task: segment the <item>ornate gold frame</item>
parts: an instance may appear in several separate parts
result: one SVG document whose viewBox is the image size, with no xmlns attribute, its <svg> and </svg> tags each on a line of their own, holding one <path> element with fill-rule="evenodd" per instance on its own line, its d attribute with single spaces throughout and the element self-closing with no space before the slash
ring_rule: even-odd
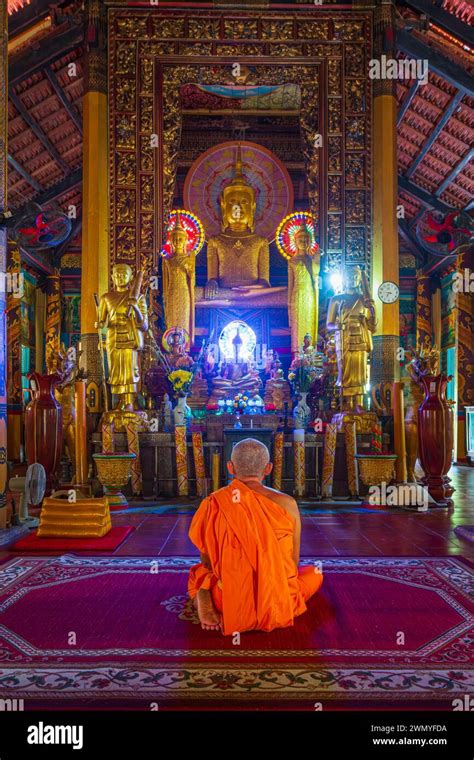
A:
<svg viewBox="0 0 474 760">
<path fill-rule="evenodd" d="M 372 188 L 371 166 L 372 94 L 366 71 L 372 52 L 372 11 L 325 8 L 292 11 L 166 10 L 155 8 L 148 10 L 109 8 L 109 124 L 111 217 L 110 252 L 111 264 L 118 259 L 143 268 L 147 276 L 154 270 L 160 245 L 160 230 L 171 204 L 180 132 L 179 88 L 184 82 L 222 83 L 233 62 L 249 65 L 270 83 L 297 83 L 302 89 L 301 123 L 311 202 L 319 212 L 322 246 L 334 266 L 341 263 L 370 265 Z M 324 137 L 323 148 L 314 148 L 314 138 L 317 131 Z M 151 148 L 151 135 L 156 135 L 159 149 Z M 320 105 L 318 114 L 311 107 L 315 97 Z"/>
</svg>

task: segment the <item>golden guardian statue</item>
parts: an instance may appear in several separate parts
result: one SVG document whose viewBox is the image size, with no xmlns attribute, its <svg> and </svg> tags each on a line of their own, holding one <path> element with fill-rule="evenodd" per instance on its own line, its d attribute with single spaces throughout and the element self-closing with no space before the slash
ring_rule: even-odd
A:
<svg viewBox="0 0 474 760">
<path fill-rule="evenodd" d="M 368 379 L 368 358 L 373 346 L 372 337 L 376 327 L 375 304 L 369 293 L 367 284 L 359 266 L 346 271 L 344 292 L 332 297 L 329 302 L 326 325 L 328 332 L 335 334 L 338 375 L 336 383 L 342 397 L 342 411 L 362 412 L 364 408 L 364 395 Z"/>
<path fill-rule="evenodd" d="M 112 278 L 114 289 L 104 294 L 99 301 L 97 327 L 106 329 L 106 345 L 108 368 L 108 382 L 112 392 L 117 398 L 115 410 L 122 412 L 133 412 L 133 404 L 140 380 L 139 355 L 144 345 L 144 334 L 148 329 L 148 317 L 145 297 L 140 294 L 142 276 L 140 272 L 132 284 L 132 268 L 125 264 L 116 264 L 112 270 Z"/>
</svg>

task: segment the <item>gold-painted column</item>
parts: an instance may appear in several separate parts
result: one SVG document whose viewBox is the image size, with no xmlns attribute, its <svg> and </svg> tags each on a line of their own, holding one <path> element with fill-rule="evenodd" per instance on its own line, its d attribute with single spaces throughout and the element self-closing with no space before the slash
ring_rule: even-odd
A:
<svg viewBox="0 0 474 760">
<path fill-rule="evenodd" d="M 377 330 L 374 336 L 374 350 L 371 377 L 372 383 L 385 381 L 392 382 L 399 380 L 399 358 L 397 354 L 400 333 L 398 300 L 391 304 L 383 304 L 377 296 L 379 285 L 386 280 L 399 284 L 399 260 L 397 211 L 398 195 L 397 162 L 397 104 L 393 80 L 379 78 L 373 80 L 373 231 L 372 274 L 373 296 L 376 304 Z M 395 32 L 394 5 L 390 2 L 380 4 L 375 10 L 374 21 L 374 38 L 375 58 L 379 59 L 382 55 L 395 59 L 393 43 Z"/>
<path fill-rule="evenodd" d="M 8 133 L 7 129 L 8 121 L 8 25 L 7 0 L 0 0 L 0 28 L 1 32 L 0 67 L 0 215 L 7 210 L 7 147 Z M 0 292 L 0 528 L 5 527 L 6 520 L 7 451 L 7 417 L 6 356 L 6 287 L 1 287 Z M 5 275 L 7 268 L 7 231 L 4 225 L 0 230 L 0 275 L 5 283 Z"/>
<path fill-rule="evenodd" d="M 103 3 L 98 0 L 87 0 L 85 4 L 85 16 L 87 47 L 85 59 L 85 90 L 83 100 L 83 188 L 81 286 L 81 347 L 80 366 L 89 373 L 87 382 L 100 385 L 101 373 L 98 349 L 98 338 L 95 326 L 96 316 L 94 293 L 100 296 L 108 290 L 108 247 L 109 225 L 108 162 L 106 37 L 106 10 Z"/>
</svg>

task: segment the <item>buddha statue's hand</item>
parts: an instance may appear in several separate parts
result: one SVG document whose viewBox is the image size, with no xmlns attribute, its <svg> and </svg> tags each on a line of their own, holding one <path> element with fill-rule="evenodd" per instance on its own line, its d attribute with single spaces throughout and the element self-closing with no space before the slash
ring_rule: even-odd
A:
<svg viewBox="0 0 474 760">
<path fill-rule="evenodd" d="M 129 316 L 133 313 L 138 323 L 143 322 L 143 316 L 140 310 L 137 299 L 132 298 L 128 298 L 127 301 L 128 308 L 127 311 L 127 315 Z"/>
<path fill-rule="evenodd" d="M 204 294 L 206 300 L 211 300 L 217 298 L 219 288 L 217 280 L 212 279 L 207 282 L 205 287 Z"/>
</svg>

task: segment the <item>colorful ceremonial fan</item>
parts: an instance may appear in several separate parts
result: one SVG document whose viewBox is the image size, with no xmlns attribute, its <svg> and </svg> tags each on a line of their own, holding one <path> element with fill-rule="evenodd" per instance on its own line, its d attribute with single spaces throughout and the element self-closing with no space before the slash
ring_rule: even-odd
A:
<svg viewBox="0 0 474 760">
<path fill-rule="evenodd" d="M 179 213 L 181 224 L 185 229 L 187 234 L 189 250 L 193 252 L 197 255 L 203 246 L 204 240 L 204 231 L 202 223 L 196 215 L 186 210 L 178 209 L 171 212 L 169 217 L 166 234 L 166 240 L 161 251 L 161 255 L 167 257 L 171 256 L 171 248 L 169 240 L 169 235 L 176 225 L 177 215 Z"/>
<path fill-rule="evenodd" d="M 421 217 L 416 226 L 416 235 L 422 246 L 435 255 L 442 256 L 456 255 L 466 246 L 472 243 L 474 236 L 474 221 L 466 212 L 453 210 L 447 213 L 432 210 L 426 210 Z"/>
<path fill-rule="evenodd" d="M 310 254 L 313 255 L 320 250 L 316 238 L 316 218 L 309 212 L 294 212 L 283 219 L 277 229 L 275 237 L 276 243 L 279 251 L 286 259 L 290 259 L 296 252 L 295 234 L 301 230 L 302 226 L 305 226 L 311 237 L 311 243 Z"/>
<path fill-rule="evenodd" d="M 14 227 L 13 235 L 17 243 L 25 249 L 36 250 L 56 247 L 66 240 L 71 233 L 72 225 L 71 219 L 59 209 L 55 208 L 44 210 L 38 204 L 30 203 L 26 211 Z"/>
</svg>

